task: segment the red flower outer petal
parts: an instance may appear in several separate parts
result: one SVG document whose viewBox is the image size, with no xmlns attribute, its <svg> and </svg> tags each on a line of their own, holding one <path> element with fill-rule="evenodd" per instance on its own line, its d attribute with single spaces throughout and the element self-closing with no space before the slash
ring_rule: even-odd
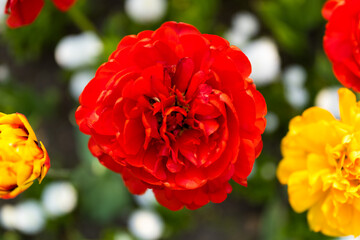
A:
<svg viewBox="0 0 360 240">
<path fill-rule="evenodd" d="M 30 24 L 36 19 L 40 12 L 44 4 L 43 0 L 22 0 L 24 1 L 16 0 L 8 0 L 5 11 L 5 13 L 11 14 L 10 15 L 7 20 L 7 25 L 12 28 L 15 28 Z"/>
<path fill-rule="evenodd" d="M 52 0 L 54 4 L 59 10 L 63 11 L 67 11 L 76 1 L 77 0 Z"/>
</svg>

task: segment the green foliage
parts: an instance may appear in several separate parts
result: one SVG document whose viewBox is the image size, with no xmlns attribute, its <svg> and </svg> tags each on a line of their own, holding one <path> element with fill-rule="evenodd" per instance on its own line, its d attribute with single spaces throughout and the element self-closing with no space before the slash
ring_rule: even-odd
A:
<svg viewBox="0 0 360 240">
<path fill-rule="evenodd" d="M 120 175 L 107 170 L 89 153 L 87 146 L 88 137 L 76 131 L 76 136 L 78 140 L 78 154 L 83 163 L 72 171 L 72 181 L 77 186 L 80 193 L 80 209 L 84 215 L 101 224 L 109 223 L 111 221 L 127 212 L 128 210 L 125 206 L 129 205 L 129 196 L 124 186 Z"/>
<path fill-rule="evenodd" d="M 262 220 L 261 239 L 266 240 L 326 240 L 330 240 L 334 238 L 324 236 L 324 235 L 310 231 L 306 221 L 306 213 L 301 214 L 295 213 L 291 210 L 278 198 L 274 198 L 266 206 Z"/>
<path fill-rule="evenodd" d="M 32 123 L 33 128 L 36 128 L 38 124 L 38 120 L 47 116 L 51 116 L 54 112 L 59 101 L 60 96 L 58 90 L 54 88 L 47 89 L 44 93 L 40 94 L 34 89 L 29 86 L 25 86 L 13 81 L 10 81 L 6 83 L 0 83 L 0 94 L 1 98 L 0 105 L 0 111 L 8 114 L 18 112 L 23 114 L 27 116 L 28 120 Z"/>
<path fill-rule="evenodd" d="M 195 26 L 202 32 L 210 32 L 214 23 L 214 18 L 216 15 L 216 10 L 219 4 L 219 0 L 199 0 L 195 1 L 187 0 L 169 0 L 169 16 L 170 20 L 185 22 L 191 24 Z"/>
<path fill-rule="evenodd" d="M 69 22 L 64 13 L 58 11 L 51 2 L 46 2 L 43 9 L 36 20 L 30 25 L 14 29 L 6 28 L 6 29 L 2 43 L 7 43 L 11 47 L 11 51 L 16 58 L 17 61 L 22 62 L 29 60 L 34 60 L 40 57 L 41 54 L 47 51 L 52 51 L 56 45 L 57 41 L 64 35 L 66 26 Z"/>
<path fill-rule="evenodd" d="M 308 0 L 260 0 L 256 6 L 257 11 L 261 17 L 265 25 L 267 26 L 283 48 L 290 53 L 296 55 L 300 55 L 308 52 L 309 47 L 312 43 L 310 36 L 311 31 L 315 29 L 324 22 L 320 13 L 324 1 L 316 0 L 312 1 Z"/>
</svg>

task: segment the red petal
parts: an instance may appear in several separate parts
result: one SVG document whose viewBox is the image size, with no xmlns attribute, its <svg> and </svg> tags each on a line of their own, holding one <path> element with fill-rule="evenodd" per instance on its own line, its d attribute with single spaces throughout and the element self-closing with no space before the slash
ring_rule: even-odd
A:
<svg viewBox="0 0 360 240">
<path fill-rule="evenodd" d="M 98 134 L 107 135 L 116 135 L 117 129 L 114 125 L 113 116 L 113 110 L 111 109 L 103 109 L 105 110 L 101 113 L 97 114 L 99 116 L 98 119 L 95 119 L 91 121 L 89 121 L 89 123 L 92 127 Z"/>
<path fill-rule="evenodd" d="M 145 134 L 144 127 L 143 127 L 141 119 L 131 119 L 125 121 L 123 133 L 124 149 L 128 154 L 136 155 L 140 150 L 144 143 L 145 138 Z"/>
<path fill-rule="evenodd" d="M 210 41 L 212 50 L 213 49 L 216 49 L 216 51 L 223 51 L 229 47 L 229 42 L 225 39 L 221 37 L 216 35 L 206 34 L 202 34 L 202 36 L 206 38 L 206 39 Z"/>
<path fill-rule="evenodd" d="M 208 70 L 203 68 L 209 65 L 209 61 L 211 60 L 210 56 L 211 56 L 209 43 L 205 38 L 200 35 L 185 35 L 180 37 L 180 42 L 184 50 L 184 56 L 181 57 L 188 57 L 192 59 L 194 63 L 194 69 L 195 71 L 204 70 Z"/>
<path fill-rule="evenodd" d="M 125 170 L 123 174 L 122 175 L 124 182 L 127 187 L 132 194 L 143 194 L 148 188 L 142 181 L 132 175 L 129 171 Z"/>
<path fill-rule="evenodd" d="M 133 61 L 141 68 L 143 69 L 154 65 L 162 60 L 158 52 L 155 47 L 150 44 L 146 44 L 145 42 L 137 42 L 132 48 L 133 57 Z"/>
<path fill-rule="evenodd" d="M 118 173 L 122 174 L 124 170 L 124 167 L 114 161 L 109 155 L 104 154 L 98 157 L 100 163 L 111 170 Z"/>
<path fill-rule="evenodd" d="M 154 194 L 158 202 L 162 205 L 173 211 L 175 211 L 179 210 L 183 208 L 184 204 L 182 203 L 172 196 L 172 194 L 170 190 L 163 189 L 159 190 L 157 189 L 153 189 Z"/>
<path fill-rule="evenodd" d="M 207 180 L 205 176 L 201 170 L 194 167 L 189 167 L 189 168 L 180 172 L 176 174 L 175 178 L 176 184 L 186 189 L 195 189 L 200 187 L 206 184 Z"/>
<path fill-rule="evenodd" d="M 249 60 L 245 54 L 238 48 L 235 46 L 231 46 L 226 52 L 230 59 L 231 58 L 233 60 L 236 66 L 238 71 L 243 78 L 248 78 L 251 72 L 251 65 Z"/>
<path fill-rule="evenodd" d="M 54 4 L 58 9 L 62 11 L 66 11 L 74 4 L 76 0 L 52 0 Z"/>
<path fill-rule="evenodd" d="M 5 13 L 9 13 L 10 15 L 7 20 L 7 25 L 12 28 L 15 28 L 30 24 L 34 21 L 39 14 L 44 4 L 43 0 L 8 0 L 5 11 Z"/>
<path fill-rule="evenodd" d="M 144 158 L 143 165 L 145 169 L 146 170 L 157 178 L 161 180 L 166 180 L 166 175 L 163 163 L 162 158 L 158 156 L 157 152 L 155 148 L 153 148 L 146 151 Z"/>
<path fill-rule="evenodd" d="M 210 201 L 214 203 L 220 203 L 224 201 L 227 197 L 228 192 L 227 194 L 226 188 L 221 188 L 223 189 L 220 189 L 216 192 L 210 194 Z"/>
<path fill-rule="evenodd" d="M 337 7 L 345 3 L 345 1 L 343 0 L 328 0 L 325 4 L 323 8 L 322 9 L 322 13 L 323 17 L 327 20 L 329 20 L 332 14 Z"/>
<path fill-rule="evenodd" d="M 243 139 L 242 139 L 240 147 L 240 150 L 238 158 L 235 164 L 235 171 L 234 175 L 238 178 L 246 179 L 247 177 L 251 172 L 255 159 L 255 151 L 253 142 L 251 140 Z"/>
<path fill-rule="evenodd" d="M 204 127 L 205 132 L 207 136 L 209 136 L 219 129 L 219 123 L 215 120 L 212 119 L 208 120 L 204 120 L 200 121 Z"/>
<path fill-rule="evenodd" d="M 171 21 L 163 24 L 161 24 L 163 25 L 159 28 L 168 27 L 172 29 L 180 36 L 181 36 L 189 34 L 201 34 L 195 27 L 189 24 L 183 23 L 177 23 L 173 21 Z"/>
<path fill-rule="evenodd" d="M 183 93 L 184 93 L 187 88 L 189 82 L 193 74 L 194 68 L 194 64 L 191 58 L 181 58 L 177 65 L 175 74 L 173 78 L 172 77 L 173 83 L 174 86 L 175 84 L 175 87 Z"/>
<path fill-rule="evenodd" d="M 190 81 L 189 86 L 186 92 L 186 99 L 190 100 L 197 91 L 199 86 L 199 85 L 205 82 L 206 80 L 206 76 L 204 72 L 203 71 L 199 71 L 194 74 Z"/>
<path fill-rule="evenodd" d="M 201 188 L 201 190 L 200 188 L 198 192 L 197 190 L 197 195 L 196 193 L 194 204 L 196 204 L 198 208 L 208 203 L 209 203 L 210 199 L 209 200 L 209 195 L 204 192 L 203 188 Z M 193 207 L 192 209 L 194 209 Z"/>
</svg>

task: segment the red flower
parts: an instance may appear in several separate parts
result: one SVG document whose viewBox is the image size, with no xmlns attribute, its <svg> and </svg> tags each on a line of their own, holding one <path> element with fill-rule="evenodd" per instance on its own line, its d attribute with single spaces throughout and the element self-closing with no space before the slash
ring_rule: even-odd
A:
<svg viewBox="0 0 360 240">
<path fill-rule="evenodd" d="M 5 13 L 10 15 L 7 20 L 7 25 L 12 28 L 15 28 L 30 24 L 34 21 L 39 14 L 44 4 L 44 0 L 8 0 L 5 9 Z M 53 2 L 58 9 L 62 11 L 66 11 L 74 4 L 75 0 L 53 0 Z"/>
<path fill-rule="evenodd" d="M 352 88 L 356 91 L 360 91 L 360 14 L 360 1 L 356 0 L 328 0 L 324 6 L 322 11 L 324 18 L 328 20 L 328 21 L 324 38 L 324 50 L 332 63 L 334 72 L 339 81 L 345 86 Z"/>
<path fill-rule="evenodd" d="M 82 132 L 90 135 L 89 148 L 105 167 L 121 174 L 126 185 L 132 194 L 141 194 L 152 188 L 159 203 L 172 210 L 177 210 L 185 206 L 190 209 L 196 209 L 211 201 L 217 203 L 224 201 L 232 189 L 228 182 L 231 178 L 241 185 L 247 185 L 246 179 L 252 169 L 255 158 L 260 154 L 262 147 L 261 135 L 265 127 L 266 104 L 262 95 L 258 92 L 249 76 L 251 69 L 250 60 L 236 47 L 231 45 L 224 39 L 214 35 L 202 34 L 193 26 L 183 23 L 167 22 L 155 31 L 144 31 L 136 35 L 125 36 L 119 44 L 117 49 L 98 70 L 95 76 L 86 87 L 80 97 L 80 106 L 76 112 L 76 120 Z"/>
</svg>

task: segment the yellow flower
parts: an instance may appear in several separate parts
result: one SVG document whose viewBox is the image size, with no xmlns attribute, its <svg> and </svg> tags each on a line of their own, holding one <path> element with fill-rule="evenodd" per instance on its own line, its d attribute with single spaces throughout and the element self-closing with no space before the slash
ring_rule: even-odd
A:
<svg viewBox="0 0 360 240">
<path fill-rule="evenodd" d="M 281 183 L 288 185 L 289 202 L 296 212 L 302 212 L 308 210 L 307 217 L 310 228 L 314 231 L 333 236 L 360 235 L 360 102 L 356 102 L 356 97 L 350 90 L 343 88 L 338 91 L 339 96 L 340 120 L 335 119 L 328 111 L 317 107 L 310 108 L 304 112 L 302 116 L 298 116 L 292 119 L 289 126 L 289 131 L 282 141 L 281 146 L 283 157 L 277 169 L 277 176 Z"/>
<path fill-rule="evenodd" d="M 46 150 L 42 143 L 37 141 L 37 139 L 32 129 L 25 116 L 19 113 L 9 114 L 0 113 L 0 198 L 6 199 L 13 198 L 30 187 L 35 179 L 38 179 L 40 183 L 50 167 L 50 161 Z"/>
</svg>

